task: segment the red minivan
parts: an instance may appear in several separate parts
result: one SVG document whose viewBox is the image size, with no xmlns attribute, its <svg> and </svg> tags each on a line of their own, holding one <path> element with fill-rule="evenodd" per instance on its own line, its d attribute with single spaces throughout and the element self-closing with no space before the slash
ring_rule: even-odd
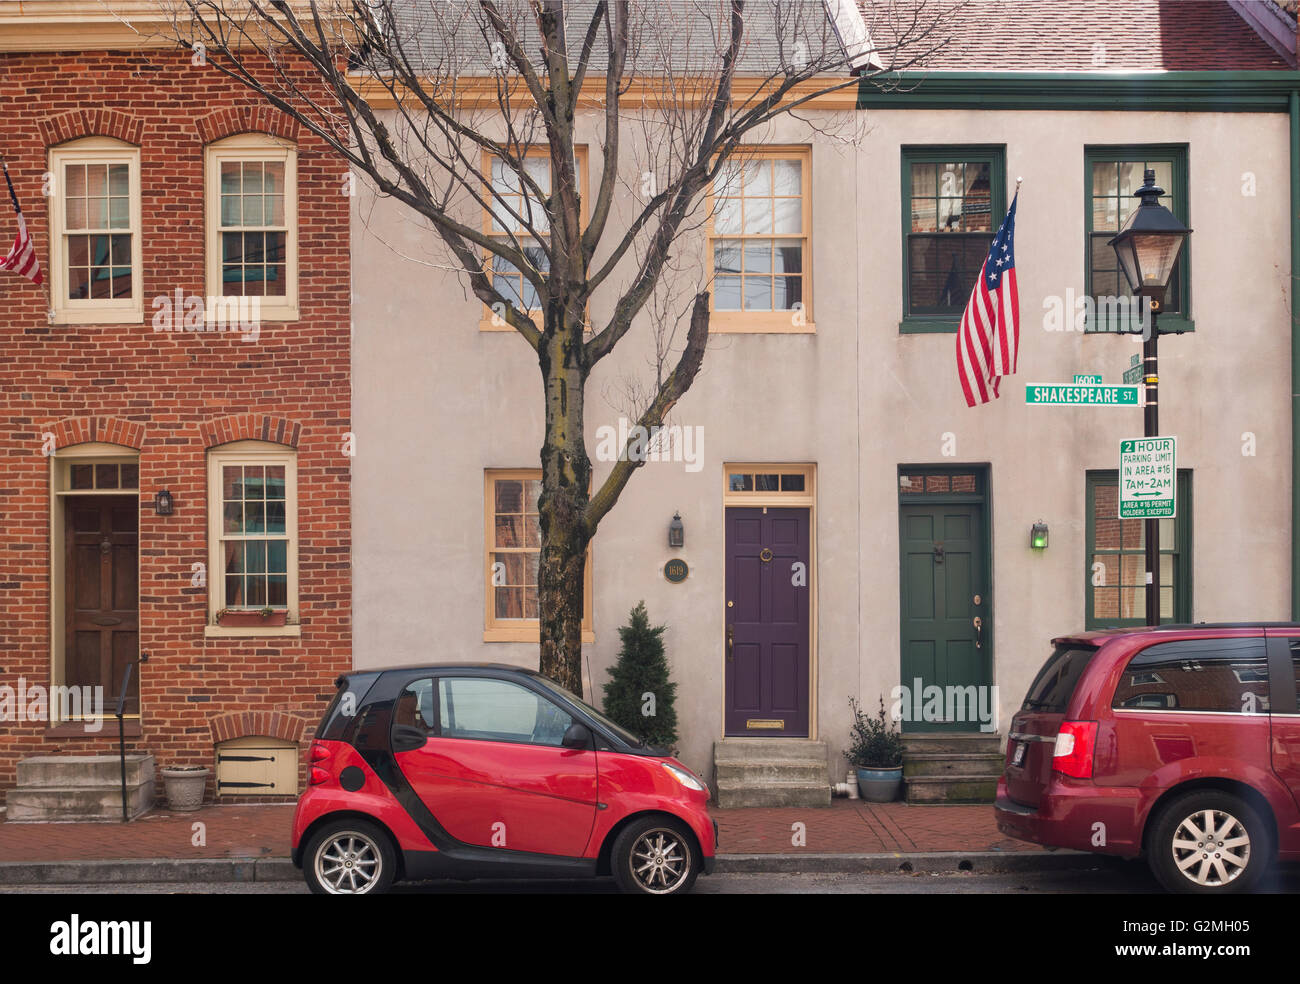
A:
<svg viewBox="0 0 1300 984">
<path fill-rule="evenodd" d="M 1157 878 L 1170 891 L 1217 894 L 1251 890 L 1273 860 L 1300 861 L 1300 715 L 1297 706 L 1297 678 L 1300 674 L 1300 624 L 1257 623 L 1184 625 L 1089 632 L 1054 639 L 1052 652 L 1013 719 L 995 806 L 998 828 L 1005 834 L 1035 843 L 1133 858 L 1145 857 Z"/>
<path fill-rule="evenodd" d="M 666 750 L 648 745 L 543 675 L 515 667 L 474 663 L 362 671 L 343 675 L 311 747 L 309 786 L 299 799 L 293 822 L 292 857 L 314 893 L 374 895 L 399 879 L 576 878 L 612 875 L 622 890 L 654 895 L 682 894 L 714 866 L 717 829 L 707 810 L 708 786 Z"/>
</svg>

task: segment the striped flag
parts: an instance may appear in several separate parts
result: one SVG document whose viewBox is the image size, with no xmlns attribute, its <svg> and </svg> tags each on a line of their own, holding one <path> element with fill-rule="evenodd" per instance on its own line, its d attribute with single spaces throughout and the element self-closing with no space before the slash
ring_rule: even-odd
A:
<svg viewBox="0 0 1300 984">
<path fill-rule="evenodd" d="M 44 281 L 39 262 L 11 181 L 7 167 L 1 157 L 0 162 L 13 206 L 16 212 L 18 229 L 13 247 L 0 263 L 0 269 L 11 270 L 39 285 Z"/>
<path fill-rule="evenodd" d="M 1013 242 L 1014 224 L 1018 192 L 993 241 L 962 317 L 956 339 L 956 353 L 958 377 L 967 403 L 970 407 L 997 398 L 1000 378 L 1015 373 L 1018 359 L 1019 318 Z"/>
</svg>

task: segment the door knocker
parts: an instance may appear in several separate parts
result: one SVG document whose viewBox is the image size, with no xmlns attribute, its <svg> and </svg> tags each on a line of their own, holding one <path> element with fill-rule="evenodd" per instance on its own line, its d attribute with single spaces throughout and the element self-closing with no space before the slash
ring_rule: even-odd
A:
<svg viewBox="0 0 1300 984">
<path fill-rule="evenodd" d="M 773 552 L 768 548 L 763 548 L 760 552 L 760 560 L 765 563 L 770 562 L 773 558 Z"/>
<path fill-rule="evenodd" d="M 101 555 L 106 555 L 110 553 L 112 549 L 112 543 L 108 538 L 104 538 L 99 545 L 99 548 Z"/>
<path fill-rule="evenodd" d="M 944 549 L 942 541 L 936 541 L 934 544 L 934 551 L 933 551 L 936 564 L 942 564 L 944 561 Z"/>
</svg>

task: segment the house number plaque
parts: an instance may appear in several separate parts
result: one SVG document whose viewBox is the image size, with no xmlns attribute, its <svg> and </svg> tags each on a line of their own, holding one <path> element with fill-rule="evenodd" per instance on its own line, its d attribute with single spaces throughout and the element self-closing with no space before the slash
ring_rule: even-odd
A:
<svg viewBox="0 0 1300 984">
<path fill-rule="evenodd" d="M 674 558 L 666 563 L 663 570 L 665 578 L 672 583 L 680 583 L 687 579 L 689 572 L 688 564 L 683 560 Z"/>
</svg>

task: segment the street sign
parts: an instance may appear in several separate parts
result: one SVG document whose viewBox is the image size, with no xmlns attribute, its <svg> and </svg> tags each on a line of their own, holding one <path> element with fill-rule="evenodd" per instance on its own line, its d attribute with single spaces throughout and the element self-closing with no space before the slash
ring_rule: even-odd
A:
<svg viewBox="0 0 1300 984">
<path fill-rule="evenodd" d="M 1176 514 L 1176 439 L 1171 436 L 1123 440 L 1120 446 L 1119 482 L 1120 486 L 1119 519 L 1175 518 Z"/>
<path fill-rule="evenodd" d="M 1103 383 L 1103 377 L 1099 374 L 1080 374 L 1076 373 L 1073 377 L 1073 383 L 1077 385 L 1080 384 L 1095 384 L 1099 385 Z"/>
<path fill-rule="evenodd" d="M 1143 378 L 1143 368 L 1140 364 L 1126 369 L 1123 374 L 1123 382 L 1126 384 L 1137 384 L 1142 382 Z"/>
<path fill-rule="evenodd" d="M 1118 406 L 1139 407 L 1139 387 L 1130 385 L 1118 385 L 1080 384 L 1076 385 L 1054 384 L 1029 384 L 1026 388 L 1026 405 L 1078 406 Z"/>
</svg>

